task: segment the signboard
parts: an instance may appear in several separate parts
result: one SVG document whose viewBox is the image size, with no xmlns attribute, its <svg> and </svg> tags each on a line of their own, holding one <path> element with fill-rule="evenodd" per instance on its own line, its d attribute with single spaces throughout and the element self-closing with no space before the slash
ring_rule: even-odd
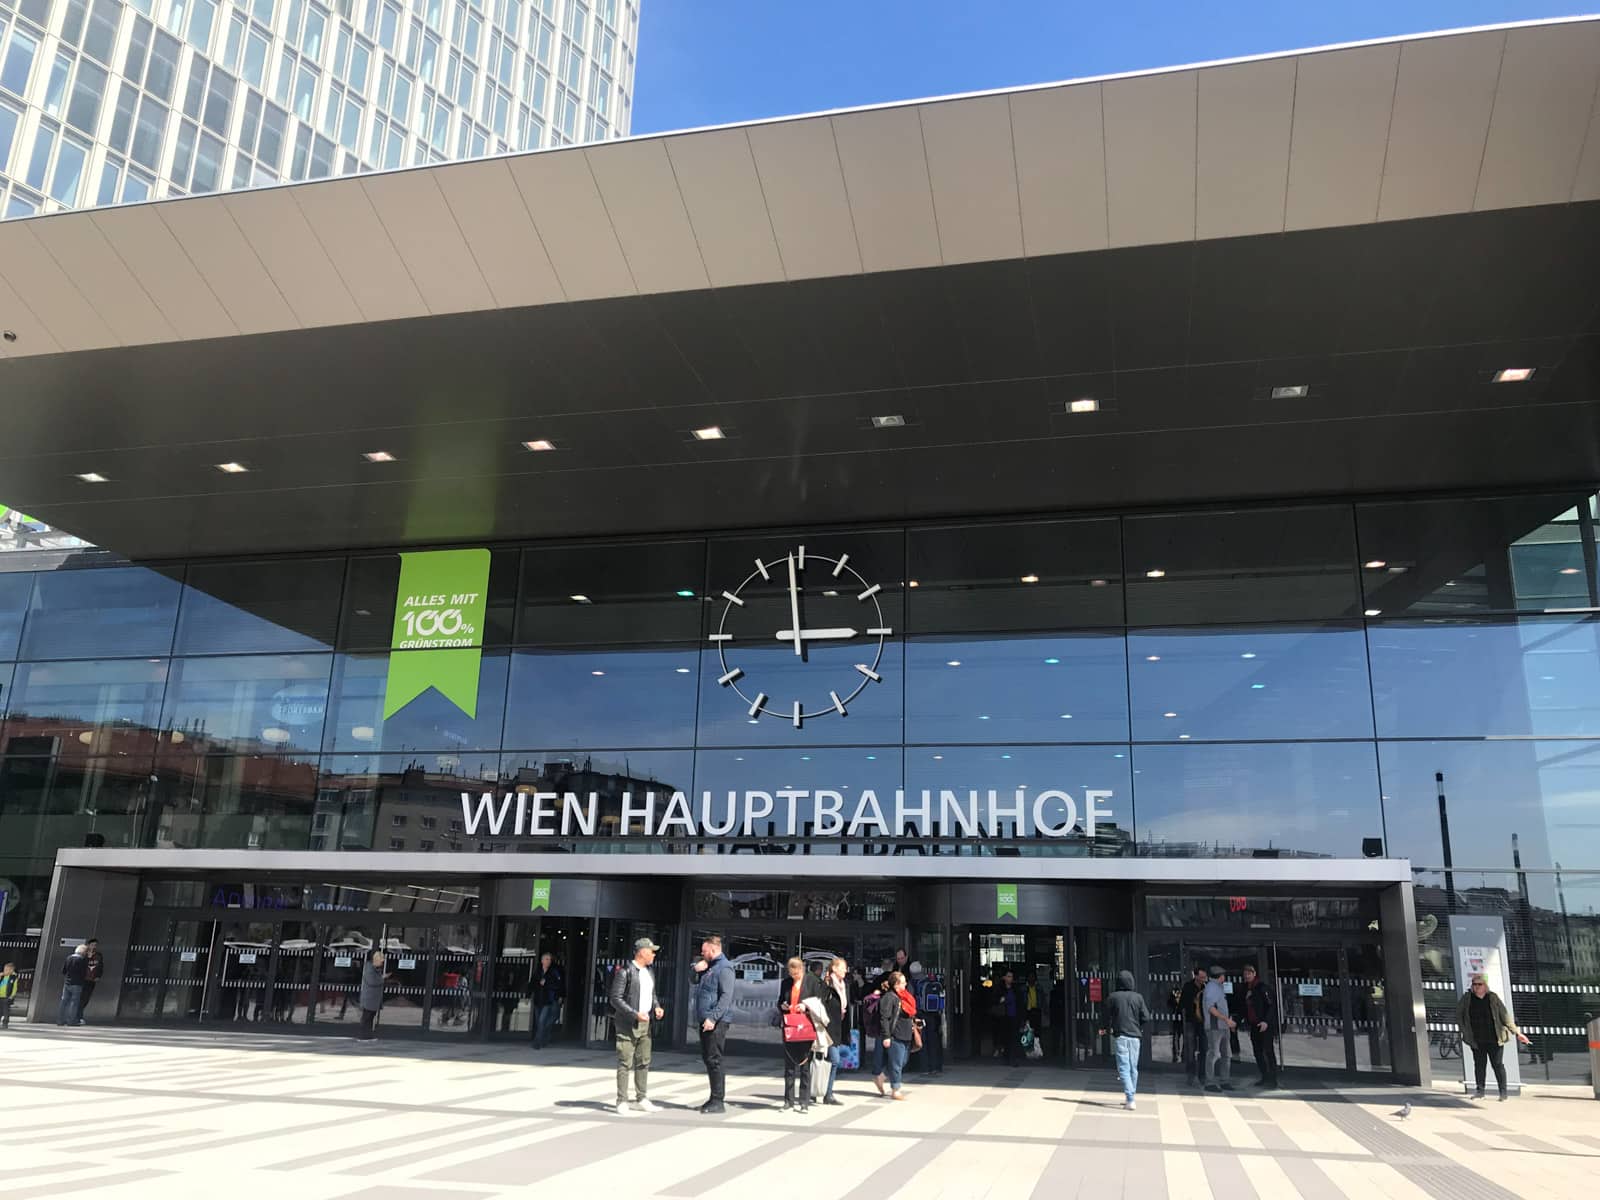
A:
<svg viewBox="0 0 1600 1200">
<path fill-rule="evenodd" d="M 1468 992 L 1473 974 L 1484 974 L 1487 978 L 1490 990 L 1498 995 L 1506 1007 L 1509 1018 L 1515 1020 L 1503 918 L 1491 916 L 1451 916 L 1450 931 L 1457 998 Z M 1507 1043 L 1503 1056 L 1508 1092 L 1514 1095 L 1521 1091 L 1520 1065 L 1515 1043 Z M 1463 1043 L 1461 1053 L 1464 1087 L 1475 1087 L 1474 1050 Z"/>
<path fill-rule="evenodd" d="M 1091 1003 L 1100 1003 L 1103 999 L 1103 980 L 1097 977 L 1091 977 L 1088 984 L 1088 998 Z"/>
<path fill-rule="evenodd" d="M 532 886 L 530 901 L 530 911 L 550 911 L 551 895 L 551 879 L 535 879 Z"/>
<path fill-rule="evenodd" d="M 253 952 L 241 952 L 238 956 L 238 962 L 241 964 L 253 964 L 257 962 L 258 958 L 257 953 Z"/>
<path fill-rule="evenodd" d="M 417 960 L 414 958 L 401 958 L 398 963 L 399 970 L 410 970 L 416 968 Z"/>
<path fill-rule="evenodd" d="M 1019 908 L 1018 889 L 1016 883 L 1002 883 L 996 885 L 996 920 L 1009 916 L 1015 919 L 1019 919 Z"/>
<path fill-rule="evenodd" d="M 402 553 L 383 713 L 385 721 L 432 686 L 470 718 L 475 718 L 491 553 L 486 549 Z"/>
<path fill-rule="evenodd" d="M 1323 997 L 1323 985 L 1320 983 L 1309 983 L 1303 982 L 1298 985 L 1298 995 L 1302 997 Z"/>
<path fill-rule="evenodd" d="M 335 967 L 349 967 L 353 965 L 353 956 L 337 956 L 334 960 Z"/>
<path fill-rule="evenodd" d="M 187 950 L 180 953 L 180 961 L 186 963 L 196 962 L 198 959 L 198 952 L 194 950 Z"/>
</svg>

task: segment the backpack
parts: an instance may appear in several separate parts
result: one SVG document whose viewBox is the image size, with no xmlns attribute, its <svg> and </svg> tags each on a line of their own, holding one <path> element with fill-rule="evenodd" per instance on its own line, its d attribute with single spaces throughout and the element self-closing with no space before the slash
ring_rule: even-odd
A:
<svg viewBox="0 0 1600 1200">
<path fill-rule="evenodd" d="M 918 990 L 918 998 L 919 1011 L 926 1013 L 942 1013 L 945 1009 L 945 994 L 942 985 L 933 980 L 929 979 Z"/>
<path fill-rule="evenodd" d="M 879 1003 L 882 993 L 875 991 L 867 996 L 863 1002 L 863 1028 L 868 1037 L 875 1038 L 882 1038 L 882 1033 L 879 1012 Z"/>
</svg>

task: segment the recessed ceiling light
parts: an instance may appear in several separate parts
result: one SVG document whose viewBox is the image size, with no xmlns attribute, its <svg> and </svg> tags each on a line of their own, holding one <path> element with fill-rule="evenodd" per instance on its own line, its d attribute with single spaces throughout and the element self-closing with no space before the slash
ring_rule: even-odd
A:
<svg viewBox="0 0 1600 1200">
<path fill-rule="evenodd" d="M 1088 582 L 1091 587 L 1106 587 L 1108 581 L 1104 579 L 1093 579 Z"/>
<path fill-rule="evenodd" d="M 1262 683 L 1255 683 L 1251 685 L 1251 690 L 1263 690 L 1266 685 Z"/>
<path fill-rule="evenodd" d="M 76 475 L 80 480 L 87 483 L 103 483 L 108 481 L 106 477 L 96 472 L 86 472 Z"/>
<path fill-rule="evenodd" d="M 1169 711 L 1163 713 L 1163 717 L 1168 719 L 1172 719 L 1177 717 L 1179 715 L 1175 712 Z"/>
<path fill-rule="evenodd" d="M 1028 574 L 1020 577 L 1020 581 L 1026 584 L 1031 584 L 1039 582 L 1040 577 L 1035 574 Z"/>
<path fill-rule="evenodd" d="M 1580 573 L 1580 569 L 1575 567 L 1567 567 L 1562 569 L 1558 572 L 1563 575 L 1575 575 Z M 88 476 L 81 476 L 91 482 L 97 482 L 99 478 L 92 478 Z"/>
<path fill-rule="evenodd" d="M 1154 579 L 1164 578 L 1166 572 L 1162 569 L 1149 569 L 1145 574 L 1147 578 Z"/>
<path fill-rule="evenodd" d="M 681 598 L 693 598 L 695 594 L 693 590 L 689 589 L 678 589 L 675 594 Z"/>
<path fill-rule="evenodd" d="M 1096 399 L 1086 397 L 1069 401 L 1067 406 L 1069 413 L 1075 414 L 1096 412 L 1099 408 L 1099 403 Z"/>
<path fill-rule="evenodd" d="M 1061 660 L 1057 657 L 1048 657 L 1043 661 L 1048 665 L 1058 665 Z"/>
<path fill-rule="evenodd" d="M 932 758 L 936 761 L 941 761 L 945 757 L 941 754 L 935 754 Z"/>
<path fill-rule="evenodd" d="M 369 462 L 380 463 L 386 463 L 395 461 L 395 456 L 386 451 L 380 450 L 367 452 L 363 455 Z"/>
<path fill-rule="evenodd" d="M 686 674 L 690 673 L 690 669 L 686 667 L 680 667 L 675 669 L 677 673 L 682 674 Z"/>
<path fill-rule="evenodd" d="M 1271 389 L 1271 398 L 1275 400 L 1298 399 L 1307 397 L 1309 393 L 1309 384 L 1297 384 L 1295 385 L 1284 385 L 1276 386 Z"/>
<path fill-rule="evenodd" d="M 1375 617 L 1381 614 L 1382 609 L 1368 609 L 1363 612 L 1366 617 Z"/>
<path fill-rule="evenodd" d="M 988 714 L 980 715 L 978 719 L 982 721 L 986 721 L 990 720 L 990 716 Z"/>
<path fill-rule="evenodd" d="M 591 602 L 589 597 L 584 594 L 571 594 L 569 598 L 573 601 L 582 604 L 586 604 Z"/>
<path fill-rule="evenodd" d="M 1190 740 L 1191 736 L 1187 733 L 1179 735 L 1179 740 Z"/>
<path fill-rule="evenodd" d="M 875 415 L 871 419 L 874 428 L 896 428 L 905 426 L 905 418 L 898 414 Z"/>
<path fill-rule="evenodd" d="M 556 448 L 551 440 L 545 439 L 534 439 L 522 443 L 527 450 L 537 452 L 552 451 Z"/>
<path fill-rule="evenodd" d="M 1060 719 L 1073 719 L 1073 714 L 1069 713 L 1060 713 Z"/>
<path fill-rule="evenodd" d="M 238 462 L 226 462 L 217 464 L 215 468 L 222 472 L 231 474 L 244 473 L 249 469 Z"/>
<path fill-rule="evenodd" d="M 914 579 L 909 581 L 907 586 L 910 588 L 915 588 L 919 587 L 919 581 Z"/>
<path fill-rule="evenodd" d="M 1146 661 L 1153 662 L 1160 662 L 1160 655 L 1152 655 L 1146 656 Z"/>
<path fill-rule="evenodd" d="M 949 660 L 946 665 L 949 667 L 957 667 L 961 666 L 961 660 Z"/>
<path fill-rule="evenodd" d="M 1386 560 L 1375 559 L 1367 561 L 1364 565 L 1366 569 L 1378 570 L 1384 568 L 1387 564 Z"/>
<path fill-rule="evenodd" d="M 1518 382 L 1530 381 L 1534 376 L 1536 368 L 1528 367 L 1518 367 L 1514 368 L 1503 368 L 1495 372 L 1492 380 L 1497 383 Z"/>
<path fill-rule="evenodd" d="M 1012 755 L 1008 753 L 1003 753 L 1001 756 L 1002 760 L 1010 760 L 1012 757 Z"/>
<path fill-rule="evenodd" d="M 1257 656 L 1255 652 L 1245 652 L 1241 654 L 1241 658 L 1248 660 L 1256 658 Z"/>
<path fill-rule="evenodd" d="M 694 430 L 692 436 L 697 440 L 721 440 L 726 436 L 720 426 L 715 425 Z"/>
</svg>

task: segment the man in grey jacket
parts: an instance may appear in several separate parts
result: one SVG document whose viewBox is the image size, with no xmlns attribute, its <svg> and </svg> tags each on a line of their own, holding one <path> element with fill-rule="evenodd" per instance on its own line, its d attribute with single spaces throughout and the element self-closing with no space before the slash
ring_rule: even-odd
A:
<svg viewBox="0 0 1600 1200">
<path fill-rule="evenodd" d="M 633 958 L 613 973 L 607 992 L 615 1026 L 618 1059 L 616 1113 L 624 1116 L 659 1111 L 647 1097 L 652 1042 L 649 1021 L 665 1017 L 664 1009 L 658 1000 L 653 965 L 659 946 L 647 937 L 635 941 Z M 637 1104 L 631 1109 L 628 1102 L 628 1081 L 632 1075 Z"/>
<path fill-rule="evenodd" d="M 699 1026 L 702 1056 L 710 1088 L 710 1098 L 698 1111 L 708 1114 L 719 1114 L 725 1111 L 725 1074 L 723 1068 L 723 1055 L 732 1011 L 735 971 L 723 953 L 720 936 L 713 935 L 702 941 L 701 956 L 693 965 L 700 978 L 695 986 L 694 1015 Z"/>
<path fill-rule="evenodd" d="M 1135 1110 L 1135 1095 L 1138 1078 L 1138 1065 L 1143 1043 L 1143 1024 L 1153 1018 L 1145 997 L 1136 990 L 1133 973 L 1125 970 L 1119 973 L 1117 989 L 1105 1000 L 1103 1009 L 1106 1025 L 1101 1031 L 1114 1037 L 1115 1060 L 1125 1096 L 1124 1109 Z"/>
</svg>

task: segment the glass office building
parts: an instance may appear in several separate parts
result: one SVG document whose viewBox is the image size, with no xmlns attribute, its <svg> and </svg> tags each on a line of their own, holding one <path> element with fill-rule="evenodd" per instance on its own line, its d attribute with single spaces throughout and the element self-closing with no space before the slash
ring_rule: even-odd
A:
<svg viewBox="0 0 1600 1200">
<path fill-rule="evenodd" d="M 21 397 L 13 504 L 90 544 L 34 533 L 0 556 L 0 938 L 32 977 L 52 983 L 66 942 L 97 933 L 109 958 L 89 1019 L 348 1032 L 361 954 L 386 946 L 395 965 L 384 1025 L 422 1038 L 527 1038 L 529 964 L 548 951 L 566 968 L 565 1038 L 605 1040 L 604 974 L 641 934 L 660 941 L 668 1042 L 688 1042 L 686 961 L 704 933 L 722 933 L 739 969 L 737 1040 L 760 1044 L 780 965 L 792 954 L 876 966 L 900 947 L 948 988 L 948 1052 L 991 1053 L 985 987 L 1004 966 L 1036 974 L 1046 1057 L 1058 1064 L 1100 1062 L 1099 1007 L 1119 969 L 1132 969 L 1158 1009 L 1148 1053 L 1171 1061 L 1168 995 L 1194 963 L 1259 964 L 1280 995 L 1287 1067 L 1418 1080 L 1459 1068 L 1453 1026 L 1466 918 L 1492 923 L 1517 1018 L 1535 1039 L 1524 1079 L 1581 1078 L 1584 1016 L 1600 1002 L 1600 557 L 1596 545 L 1600 355 L 1600 196 L 1585 125 L 1568 143 L 1482 122 L 1475 151 L 1437 91 L 1487 92 L 1540 130 L 1571 127 L 1597 21 L 1485 31 L 507 159 L 548 201 L 494 227 L 498 256 L 411 209 L 412 238 L 382 242 L 331 201 L 303 209 L 344 236 L 224 284 L 221 243 L 173 282 L 140 257 L 105 286 L 160 296 L 161 330 L 109 309 L 86 335 L 30 248 L 75 245 L 71 214 L 0 229 L 0 386 Z M 504 215 L 515 189 L 474 165 L 430 167 L 443 192 Z M 1382 119 L 1324 136 L 1370 98 L 1387 63 Z M 1446 189 L 1436 150 L 1448 132 L 1471 170 Z M 198 230 L 215 197 L 169 206 L 167 221 Z M 1276 198 L 1241 200 L 1240 177 L 1278 178 Z M 1288 100 L 1277 147 L 1252 124 Z M 82 289 L 107 265 L 80 254 L 69 273 Z M 1347 156 L 1388 139 L 1365 178 Z M 1087 193 L 1062 166 L 1102 163 Z M 48 1020 L 55 998 L 39 983 L 31 1015 Z M 1425 141 L 1430 183 L 1407 173 Z M 533 243 L 559 219 L 574 238 Z"/>
<path fill-rule="evenodd" d="M 328 5 L 308 0 L 0 0 L 0 218 L 245 188 L 627 136 L 629 130 L 638 14 L 635 0 L 496 0 L 344 0 Z"/>
</svg>

